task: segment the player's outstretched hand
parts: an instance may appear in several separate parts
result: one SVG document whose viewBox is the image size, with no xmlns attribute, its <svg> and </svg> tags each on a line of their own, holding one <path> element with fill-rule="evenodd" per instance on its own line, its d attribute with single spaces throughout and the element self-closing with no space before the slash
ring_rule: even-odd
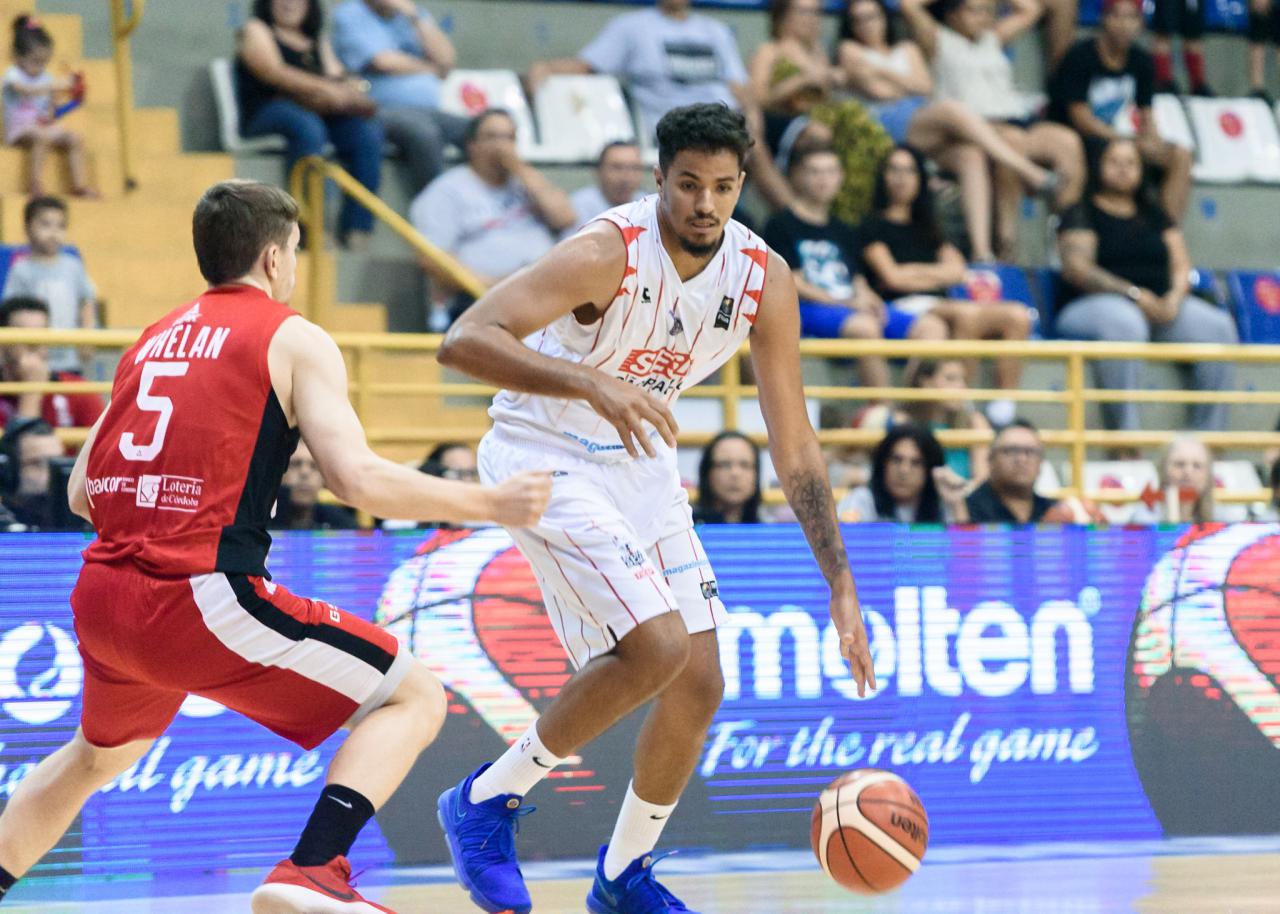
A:
<svg viewBox="0 0 1280 914">
<path fill-rule="evenodd" d="M 530 471 L 516 474 L 493 487 L 494 510 L 492 519 L 502 526 L 513 527 L 533 526 L 539 521 L 547 506 L 552 491 L 552 474 L 546 471 Z"/>
<path fill-rule="evenodd" d="M 850 619 L 846 622 L 837 619 L 837 628 L 840 633 L 840 653 L 849 664 L 852 676 L 857 686 L 859 697 L 865 697 L 868 687 L 872 692 L 877 688 L 867 635 L 860 611 L 855 607 Z M 833 605 L 833 619 L 837 615 Z"/>
<path fill-rule="evenodd" d="M 678 425 L 667 404 L 636 386 L 601 373 L 599 383 L 588 400 L 593 410 L 615 427 L 626 450 L 633 458 L 638 457 L 641 449 L 650 457 L 657 456 L 645 424 L 656 429 L 669 447 L 675 448 Z"/>
</svg>

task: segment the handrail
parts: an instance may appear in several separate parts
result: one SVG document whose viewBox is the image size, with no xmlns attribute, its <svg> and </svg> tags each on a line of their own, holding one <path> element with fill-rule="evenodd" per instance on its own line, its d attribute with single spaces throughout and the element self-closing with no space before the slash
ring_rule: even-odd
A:
<svg viewBox="0 0 1280 914">
<path fill-rule="evenodd" d="M 124 190 L 133 191 L 138 185 L 133 145 L 133 84 L 130 36 L 140 23 L 145 9 L 145 0 L 110 0 L 114 69 L 115 73 L 117 118 L 120 137 L 120 156 Z"/>
<path fill-rule="evenodd" d="M 1064 408 L 1065 425 L 1041 430 L 1045 445 L 1069 451 L 1073 484 L 1062 491 L 1080 495 L 1085 460 L 1089 447 L 1151 447 L 1168 443 L 1177 430 L 1110 431 L 1085 427 L 1087 403 L 1132 400 L 1151 403 L 1217 402 L 1258 405 L 1280 403 L 1279 391 L 1241 391 L 1203 392 L 1176 390 L 1107 391 L 1086 387 L 1085 362 L 1097 359 L 1131 358 L 1182 362 L 1218 358 L 1280 365 L 1280 346 L 1227 347 L 1195 344 L 1129 344 L 1072 342 L 894 341 L 849 341 L 801 340 L 799 350 L 802 357 L 856 357 L 872 353 L 896 357 L 987 357 L 1010 356 L 1058 361 L 1066 365 L 1065 389 L 1004 391 L 988 389 L 966 391 L 965 398 L 978 401 L 1003 398 Z M 398 426 L 383 426 L 371 417 L 373 398 L 407 396 L 490 397 L 495 389 L 487 384 L 438 380 L 373 380 L 372 357 L 378 351 L 417 353 L 429 358 L 442 345 L 441 335 L 340 332 L 333 335 L 351 365 L 350 393 L 371 443 L 428 445 L 448 440 L 477 441 L 489 427 L 483 423 L 449 426 L 405 420 Z M 139 333 L 128 330 L 42 330 L 0 328 L 0 347 L 17 344 L 72 347 L 87 345 L 119 350 L 133 345 Z M 759 395 L 755 385 L 740 383 L 740 358 L 750 354 L 746 345 L 724 367 L 719 377 L 686 392 L 689 399 L 718 399 L 723 405 L 723 426 L 736 427 L 741 406 Z M 951 399 L 954 391 L 886 387 L 868 388 L 810 385 L 805 388 L 806 397 L 831 400 L 925 401 Z M 1264 431 L 1201 432 L 1200 438 L 1211 447 L 1251 449 L 1280 446 L 1280 432 Z M 42 391 L 109 392 L 108 382 L 0 382 L 0 396 Z M 869 428 L 830 428 L 817 431 L 823 445 L 869 447 L 880 441 L 884 430 Z M 991 432 L 971 429 L 941 429 L 935 435 L 945 447 L 966 447 L 991 441 Z M 1266 490 L 1219 490 L 1218 501 L 1257 501 L 1267 499 Z M 713 437 L 713 431 L 682 431 L 678 439 L 683 446 L 703 445 Z M 1083 493 L 1096 502 L 1132 500 L 1135 496 L 1108 489 Z M 62 429 L 59 434 L 70 444 L 82 441 L 86 430 Z M 766 435 L 754 431 L 748 436 L 764 445 Z"/>
<path fill-rule="evenodd" d="M 421 256 L 431 261 L 458 289 L 476 298 L 483 294 L 486 288 L 474 274 L 444 250 L 429 241 L 409 222 L 339 165 L 320 156 L 308 156 L 298 160 L 289 177 L 291 193 L 299 202 L 302 213 L 302 224 L 307 234 L 309 251 L 316 252 L 323 250 L 324 226 L 324 179 L 333 180 L 342 191 L 366 208 Z M 320 258 L 312 255 L 309 260 L 310 281 L 308 285 L 310 318 L 317 319 L 316 309 L 322 277 Z"/>
</svg>

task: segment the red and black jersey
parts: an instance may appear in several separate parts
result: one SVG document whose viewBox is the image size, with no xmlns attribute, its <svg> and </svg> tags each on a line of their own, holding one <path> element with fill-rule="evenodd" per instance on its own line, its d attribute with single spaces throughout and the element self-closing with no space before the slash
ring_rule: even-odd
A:
<svg viewBox="0 0 1280 914">
<path fill-rule="evenodd" d="M 121 359 L 114 381 L 111 401 L 88 458 L 86 486 L 98 539 L 84 553 L 85 562 L 131 562 L 146 574 L 168 577 L 220 572 L 267 576 L 266 559 L 271 541 L 266 529 L 288 461 L 298 443 L 298 430 L 290 428 L 271 384 L 267 349 L 283 321 L 297 313 L 256 288 L 236 285 L 213 289 L 152 325 Z"/>
</svg>

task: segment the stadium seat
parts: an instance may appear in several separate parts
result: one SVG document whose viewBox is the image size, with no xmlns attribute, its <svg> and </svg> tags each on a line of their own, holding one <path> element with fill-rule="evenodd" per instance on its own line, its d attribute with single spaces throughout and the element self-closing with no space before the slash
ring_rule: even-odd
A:
<svg viewBox="0 0 1280 914">
<path fill-rule="evenodd" d="M 1086 492 L 1098 490 L 1120 490 L 1139 495 L 1145 491 L 1155 492 L 1159 486 L 1158 471 L 1154 463 L 1148 460 L 1117 460 L 1113 461 L 1087 461 L 1084 468 L 1084 488 Z M 1131 521 L 1139 502 L 1118 503 L 1106 503 L 1098 506 L 1110 524 L 1125 524 Z"/>
<path fill-rule="evenodd" d="M 1012 264 L 992 264 L 970 265 L 964 283 L 950 287 L 947 294 L 951 298 L 977 302 L 1014 301 L 1023 303 L 1032 311 L 1033 321 L 1032 335 L 1037 338 L 1042 336 L 1039 325 L 1040 313 L 1026 275 L 1020 267 Z"/>
<path fill-rule="evenodd" d="M 0 245 L 0 290 L 2 290 L 14 257 L 19 251 L 23 250 L 25 246 L 13 245 Z"/>
<path fill-rule="evenodd" d="M 209 72 L 218 116 L 220 141 L 224 151 L 233 154 L 271 153 L 285 151 L 285 141 L 283 137 L 272 135 L 249 138 L 243 137 L 240 132 L 240 116 L 235 86 L 233 62 L 227 58 L 216 58 L 209 62 Z"/>
<path fill-rule="evenodd" d="M 1032 278 L 1039 310 L 1038 325 L 1042 339 L 1056 339 L 1055 320 L 1063 290 L 1060 273 L 1056 268 L 1044 267 L 1034 271 Z"/>
<path fill-rule="evenodd" d="M 522 158 L 543 162 L 543 152 L 535 127 L 534 119 L 517 74 L 510 70 L 454 69 L 446 78 L 442 87 L 441 110 L 463 117 L 473 117 L 488 109 L 501 108 L 510 114 L 517 128 L 517 149 Z"/>
<path fill-rule="evenodd" d="M 1221 285 L 1216 275 L 1211 269 L 1204 267 L 1195 267 L 1190 274 L 1190 292 L 1204 300 L 1222 307 L 1226 305 L 1226 298 Z"/>
<path fill-rule="evenodd" d="M 1243 33 L 1247 29 L 1249 18 L 1249 4 L 1238 0 L 1207 0 L 1202 4 L 1205 27 L 1210 31 Z"/>
<path fill-rule="evenodd" d="M 1226 275 L 1231 300 L 1234 306 L 1241 343 L 1280 343 L 1280 272 L 1234 271 Z"/>
<path fill-rule="evenodd" d="M 1258 99 L 1189 98 L 1187 102 L 1200 153 L 1192 175 L 1198 180 L 1213 183 L 1234 183 L 1252 180 L 1267 183 L 1280 183 L 1280 139 L 1274 115 L 1266 103 Z"/>
<path fill-rule="evenodd" d="M 1216 460 L 1213 465 L 1214 483 L 1216 487 L 1234 490 L 1262 489 L 1264 485 L 1253 462 L 1249 460 L 1235 460 Z M 1216 509 L 1217 519 L 1228 522 L 1240 522 L 1250 520 L 1250 508 L 1259 514 L 1266 511 L 1268 505 L 1256 502 L 1251 505 L 1235 503 L 1231 504 L 1217 504 Z"/>
<path fill-rule="evenodd" d="M 544 160 L 569 163 L 595 162 L 603 148 L 613 141 L 635 141 L 635 127 L 620 86 L 614 77 L 607 75 L 561 75 L 548 78 L 535 95 L 534 104 Z"/>
<path fill-rule="evenodd" d="M 1154 97 L 1152 109 L 1157 134 L 1166 141 L 1185 148 L 1195 150 L 1195 139 L 1188 119 L 1180 101 L 1175 95 L 1159 94 Z M 1137 127 L 1135 106 L 1127 105 L 1117 113 L 1111 126 L 1124 136 L 1132 136 L 1136 134 Z"/>
</svg>

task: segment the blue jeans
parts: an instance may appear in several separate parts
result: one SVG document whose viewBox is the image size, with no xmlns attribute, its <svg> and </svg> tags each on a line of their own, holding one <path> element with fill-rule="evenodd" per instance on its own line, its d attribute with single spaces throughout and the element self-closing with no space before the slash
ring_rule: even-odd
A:
<svg viewBox="0 0 1280 914">
<path fill-rule="evenodd" d="M 288 174 L 300 158 L 321 153 L 326 142 L 331 142 L 342 165 L 367 188 L 376 193 L 380 182 L 384 137 L 382 127 L 376 120 L 344 115 L 324 117 L 288 99 L 276 97 L 257 110 L 242 129 L 246 137 L 274 134 L 284 135 L 287 143 L 286 168 Z M 373 217 L 367 209 L 348 199 L 344 203 L 339 222 L 339 234 L 343 236 L 352 231 L 371 232 L 373 227 Z"/>
</svg>

